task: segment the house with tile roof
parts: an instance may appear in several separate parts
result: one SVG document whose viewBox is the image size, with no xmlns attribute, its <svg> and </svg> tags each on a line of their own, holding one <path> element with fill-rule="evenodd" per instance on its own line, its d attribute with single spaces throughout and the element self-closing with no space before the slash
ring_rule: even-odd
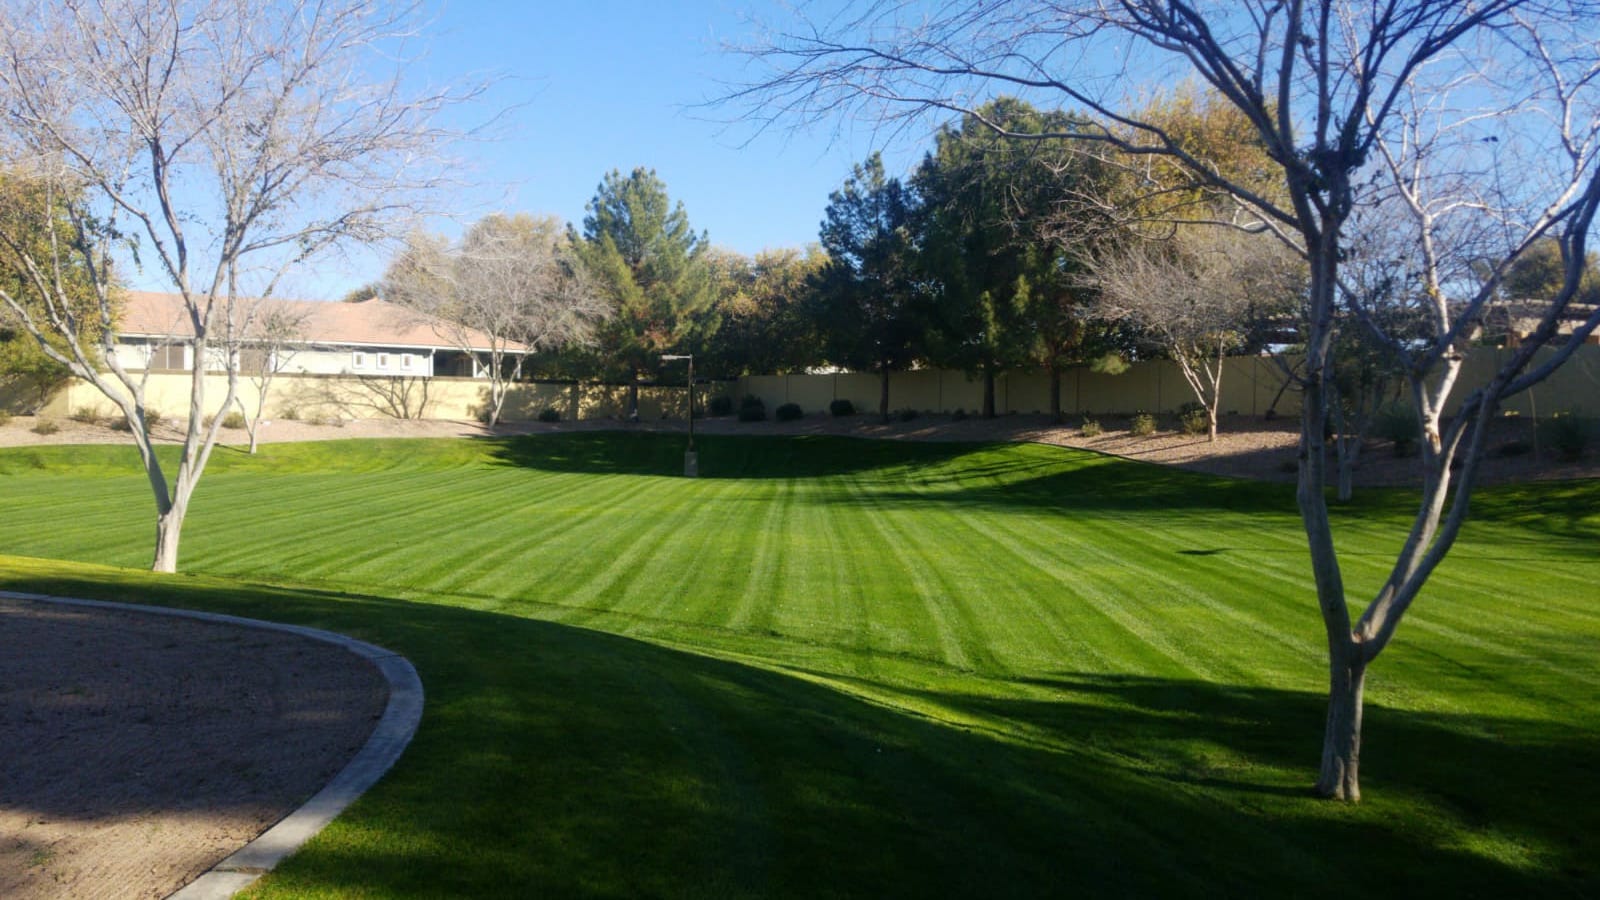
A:
<svg viewBox="0 0 1600 900">
<path fill-rule="evenodd" d="M 272 318 L 293 324 L 285 337 L 270 341 L 246 336 L 239 351 L 247 371 L 264 367 L 248 365 L 248 356 L 264 363 L 263 354 L 272 354 L 273 370 L 285 374 L 366 376 L 487 378 L 485 366 L 491 349 L 491 338 L 478 332 L 461 332 L 438 320 L 378 298 L 348 303 L 245 298 L 235 302 L 252 310 L 256 324 Z M 195 367 L 194 330 L 180 294 L 129 291 L 125 295 L 114 352 L 126 369 L 187 373 Z M 224 349 L 213 344 L 207 370 L 223 371 Z"/>
</svg>

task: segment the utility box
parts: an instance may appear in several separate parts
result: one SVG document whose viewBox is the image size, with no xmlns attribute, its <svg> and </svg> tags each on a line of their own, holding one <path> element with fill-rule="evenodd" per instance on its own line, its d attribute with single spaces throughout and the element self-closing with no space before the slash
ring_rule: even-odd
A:
<svg viewBox="0 0 1600 900">
<path fill-rule="evenodd" d="M 685 477 L 693 478 L 698 476 L 698 454 L 694 451 L 686 451 L 684 458 L 684 473 Z"/>
</svg>

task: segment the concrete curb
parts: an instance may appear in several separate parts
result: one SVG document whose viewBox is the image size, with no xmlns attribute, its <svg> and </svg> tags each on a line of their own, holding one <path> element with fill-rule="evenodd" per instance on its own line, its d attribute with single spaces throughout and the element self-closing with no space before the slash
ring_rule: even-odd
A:
<svg viewBox="0 0 1600 900">
<path fill-rule="evenodd" d="M 389 685 L 389 697 L 384 712 L 365 745 L 340 772 L 302 806 L 168 898 L 171 900 L 223 900 L 248 886 L 316 834 L 386 773 L 403 753 L 420 723 L 425 696 L 419 676 L 407 659 L 383 648 L 324 630 L 215 613 L 5 591 L 0 591 L 0 598 L 187 618 L 220 624 L 284 632 L 338 646 L 372 662 Z"/>
</svg>

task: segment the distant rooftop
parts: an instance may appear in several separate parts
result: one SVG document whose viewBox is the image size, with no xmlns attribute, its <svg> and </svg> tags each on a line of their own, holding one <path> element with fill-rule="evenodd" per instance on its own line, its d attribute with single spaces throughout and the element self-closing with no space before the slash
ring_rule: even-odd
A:
<svg viewBox="0 0 1600 900">
<path fill-rule="evenodd" d="M 267 304 L 265 309 L 299 320 L 301 336 L 290 343 L 347 346 L 374 346 L 445 350 L 460 349 L 450 329 L 437 319 L 378 298 L 355 303 L 275 299 L 239 298 L 241 305 Z M 192 338 L 194 332 L 180 295 L 130 290 L 124 296 L 120 333 L 123 337 L 179 339 Z M 487 335 L 471 332 L 472 349 L 486 352 L 490 349 Z"/>
</svg>

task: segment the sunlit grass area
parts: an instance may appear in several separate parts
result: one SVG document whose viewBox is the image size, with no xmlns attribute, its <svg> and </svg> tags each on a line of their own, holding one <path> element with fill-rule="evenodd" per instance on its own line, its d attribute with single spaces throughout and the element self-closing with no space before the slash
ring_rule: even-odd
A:
<svg viewBox="0 0 1600 900">
<path fill-rule="evenodd" d="M 127 447 L 0 450 L 0 587 L 196 607 L 331 628 L 399 650 L 419 667 L 429 698 L 422 730 L 392 775 L 256 889 L 260 896 L 760 896 L 1321 895 L 1400 892 L 1587 895 L 1600 886 L 1600 482 L 1570 482 L 1483 491 L 1469 529 L 1369 678 L 1363 805 L 1351 808 L 1310 799 L 1323 711 L 1323 644 L 1291 491 L 1035 445 L 914 444 L 827 438 L 704 439 L 699 480 L 680 478 L 682 440 L 656 435 L 593 433 L 493 441 L 356 441 L 267 446 L 257 458 L 219 449 L 188 520 L 179 577 L 144 574 L 154 530 L 148 491 Z M 1347 581 L 1357 596 L 1381 582 L 1414 502 L 1407 493 L 1369 491 L 1338 515 Z"/>
</svg>

